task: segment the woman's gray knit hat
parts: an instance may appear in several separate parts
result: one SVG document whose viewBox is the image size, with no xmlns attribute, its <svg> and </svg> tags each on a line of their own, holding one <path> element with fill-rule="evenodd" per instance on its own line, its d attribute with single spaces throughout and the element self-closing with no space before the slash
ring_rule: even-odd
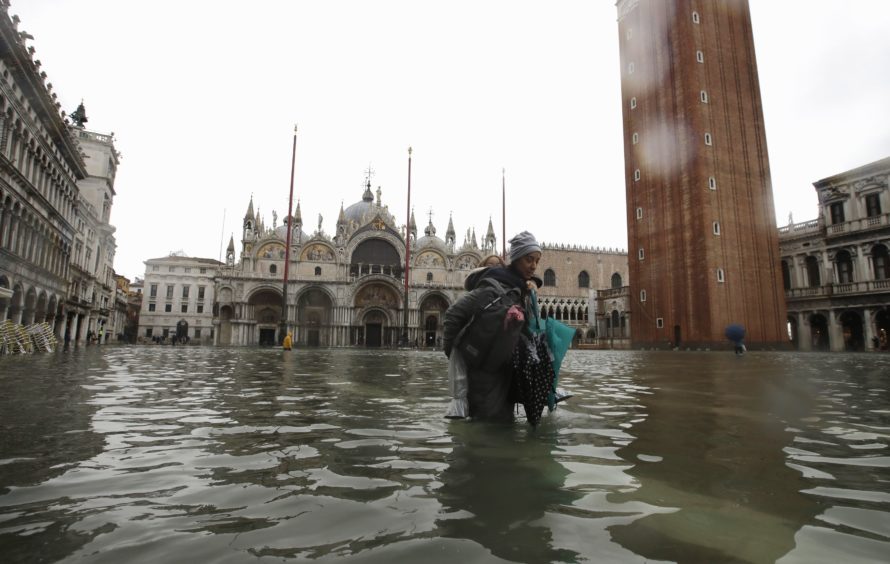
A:
<svg viewBox="0 0 890 564">
<path fill-rule="evenodd" d="M 536 251 L 541 252 L 542 250 L 534 235 L 527 231 L 523 231 L 509 240 L 510 245 L 509 258 L 511 263 L 528 254 Z"/>
</svg>

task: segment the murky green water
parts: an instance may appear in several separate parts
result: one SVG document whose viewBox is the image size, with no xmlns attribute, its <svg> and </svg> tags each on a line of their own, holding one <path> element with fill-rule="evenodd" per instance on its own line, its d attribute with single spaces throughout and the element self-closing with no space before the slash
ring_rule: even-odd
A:
<svg viewBox="0 0 890 564">
<path fill-rule="evenodd" d="M 447 421 L 441 417 L 447 404 L 444 356 L 438 353 L 343 350 L 233 350 L 174 347 L 90 348 L 69 353 L 0 358 L 0 553 L 4 562 L 242 562 L 308 559 L 359 562 L 832 562 L 890 562 L 890 356 L 698 353 L 569 352 L 561 382 L 576 395 L 532 431 L 521 421 L 512 426 Z"/>
</svg>

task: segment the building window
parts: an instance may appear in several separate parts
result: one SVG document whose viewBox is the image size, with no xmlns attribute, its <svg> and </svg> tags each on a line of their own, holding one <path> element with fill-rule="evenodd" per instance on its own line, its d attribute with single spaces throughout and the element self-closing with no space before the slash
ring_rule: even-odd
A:
<svg viewBox="0 0 890 564">
<path fill-rule="evenodd" d="M 702 103 L 708 103 L 709 101 L 708 93 L 706 91 L 702 90 L 700 93 L 700 99 Z"/>
<path fill-rule="evenodd" d="M 190 286 L 186 285 L 185 284 L 182 288 L 182 298 L 184 299 L 188 299 L 189 297 L 190 290 Z"/>
<path fill-rule="evenodd" d="M 200 274 L 205 274 L 207 273 L 207 269 L 205 268 L 200 268 L 199 271 Z"/>
<path fill-rule="evenodd" d="M 153 328 L 146 328 L 145 333 L 145 337 L 147 338 L 151 338 L 153 335 Z"/>
<path fill-rule="evenodd" d="M 692 15 L 692 20 L 694 24 L 699 24 L 700 22 L 700 17 L 698 12 L 693 10 Z"/>
<path fill-rule="evenodd" d="M 185 267 L 184 269 L 184 273 L 191 273 L 191 268 L 189 267 Z"/>
<path fill-rule="evenodd" d="M 696 50 L 696 59 L 698 63 L 703 63 L 704 61 L 704 56 L 702 51 L 698 50 L 697 52 Z"/>
<path fill-rule="evenodd" d="M 431 283 L 433 280 L 433 276 L 432 272 L 428 272 L 426 275 L 426 281 L 427 283 Z"/>
<path fill-rule="evenodd" d="M 865 197 L 866 211 L 866 217 L 875 217 L 881 215 L 881 208 L 879 194 L 870 194 Z"/>
<path fill-rule="evenodd" d="M 630 62 L 628 66 L 628 73 L 633 75 L 635 67 L 633 62 Z"/>
<path fill-rule="evenodd" d="M 640 293 L 640 302 L 646 302 L 647 295 L 646 294 L 646 290 L 641 290 Z"/>
<path fill-rule="evenodd" d="M 202 335 L 202 330 L 199 328 L 195 328 L 194 333 L 194 338 L 196 339 L 200 339 Z"/>
<path fill-rule="evenodd" d="M 314 270 L 315 277 L 316 276 L 321 276 L 322 272 L 322 271 L 321 267 L 317 266 L 316 266 Z"/>
<path fill-rule="evenodd" d="M 174 287 L 173 285 L 169 285 L 167 286 L 166 287 L 166 298 L 169 299 L 173 299 Z"/>
<path fill-rule="evenodd" d="M 710 133 L 705 133 L 704 136 L 704 140 L 706 145 L 710 146 L 713 144 L 712 139 L 712 137 Z"/>
<path fill-rule="evenodd" d="M 717 186 L 716 180 L 715 177 L 711 176 L 708 180 L 708 186 L 710 190 L 716 190 Z"/>
<path fill-rule="evenodd" d="M 720 234 L 720 225 L 718 221 L 714 221 L 712 226 L 713 232 L 713 234 L 719 236 Z"/>
<path fill-rule="evenodd" d="M 157 265 L 153 265 L 152 267 L 152 271 L 155 272 L 159 271 L 159 266 Z"/>
<path fill-rule="evenodd" d="M 722 268 L 718 268 L 716 272 L 717 276 L 717 283 L 721 283 L 725 282 L 725 274 L 723 269 Z"/>
<path fill-rule="evenodd" d="M 578 288 L 590 288 L 590 279 L 589 274 L 585 271 L 581 271 L 578 276 Z"/>
<path fill-rule="evenodd" d="M 836 257 L 836 261 L 838 277 L 838 282 L 842 284 L 853 282 L 853 265 L 851 256 L 849 252 L 842 250 L 837 253 Z"/>
<path fill-rule="evenodd" d="M 174 266 L 169 266 L 168 268 L 168 272 L 172 273 L 176 270 Z"/>
<path fill-rule="evenodd" d="M 155 312 L 156 310 L 156 304 L 154 303 L 149 303 L 148 306 L 148 311 L 151 312 Z"/>
<path fill-rule="evenodd" d="M 821 279 L 818 259 L 814 256 L 806 256 L 805 262 L 809 286 L 812 287 L 817 287 L 821 286 Z"/>
<path fill-rule="evenodd" d="M 632 135 L 632 144 L 636 145 L 639 141 L 639 136 L 637 132 L 634 132 Z"/>
<path fill-rule="evenodd" d="M 888 248 L 884 245 L 875 245 L 872 249 L 872 256 L 875 278 L 877 280 L 884 280 L 890 278 L 890 253 L 888 253 Z"/>
<path fill-rule="evenodd" d="M 158 285 L 156 284 L 151 284 L 150 287 L 150 294 L 149 294 L 151 298 L 156 298 L 157 296 Z"/>
<path fill-rule="evenodd" d="M 641 173 L 639 169 L 636 169 L 634 172 L 634 181 L 639 181 L 641 177 Z"/>
<path fill-rule="evenodd" d="M 640 260 L 644 260 L 644 250 L 641 246 L 638 251 L 638 259 Z"/>
<path fill-rule="evenodd" d="M 786 291 L 791 289 L 790 269 L 787 261 L 783 260 L 781 262 L 781 266 L 783 282 L 783 287 Z"/>
<path fill-rule="evenodd" d="M 622 287 L 622 278 L 619 273 L 615 272 L 611 277 L 611 289 L 618 289 Z"/>
<path fill-rule="evenodd" d="M 165 305 L 165 312 L 172 312 L 172 304 L 168 303 L 166 304 Z"/>
<path fill-rule="evenodd" d="M 273 264 L 271 266 L 270 264 L 269 270 L 270 274 L 276 274 L 277 272 L 277 265 Z"/>
<path fill-rule="evenodd" d="M 205 286 L 198 286 L 198 300 L 202 300 L 205 299 Z"/>
<path fill-rule="evenodd" d="M 204 305 L 200 303 L 196 305 L 196 312 L 200 314 L 204 312 Z"/>
<path fill-rule="evenodd" d="M 636 97 L 632 97 L 630 101 L 630 107 L 631 109 L 635 109 L 637 106 L 637 101 Z"/>
<path fill-rule="evenodd" d="M 643 208 L 641 207 L 637 207 L 636 210 L 636 218 L 639 220 L 643 218 Z"/>
<path fill-rule="evenodd" d="M 547 268 L 544 273 L 543 282 L 543 286 L 556 286 L 556 279 L 555 272 L 551 269 Z"/>
<path fill-rule="evenodd" d="M 664 327 L 664 322 L 663 318 L 659 317 L 660 318 L 656 318 L 656 327 L 660 329 Z"/>
<path fill-rule="evenodd" d="M 836 224 L 843 223 L 845 220 L 843 202 L 837 202 L 830 205 L 830 210 L 831 220 L 832 224 Z"/>
<path fill-rule="evenodd" d="M 188 304 L 181 304 L 181 312 L 183 313 L 187 313 L 188 311 Z"/>
</svg>

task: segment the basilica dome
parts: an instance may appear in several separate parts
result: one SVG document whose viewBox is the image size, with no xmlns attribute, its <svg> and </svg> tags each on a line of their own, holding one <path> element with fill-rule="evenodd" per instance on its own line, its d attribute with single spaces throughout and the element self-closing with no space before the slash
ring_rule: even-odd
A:
<svg viewBox="0 0 890 564">
<path fill-rule="evenodd" d="M 295 229 L 292 235 L 291 245 L 299 242 L 306 242 L 310 237 L 301 229 Z M 283 241 L 287 241 L 287 222 L 284 222 L 275 228 L 275 235 Z"/>
<path fill-rule="evenodd" d="M 434 249 L 439 251 L 444 254 L 448 254 L 446 242 L 436 235 L 436 230 L 431 221 L 424 231 L 425 235 L 417 240 L 415 246 L 416 251 L 427 249 Z"/>
<path fill-rule="evenodd" d="M 361 226 L 370 221 L 379 214 L 388 225 L 395 226 L 395 219 L 388 209 L 381 204 L 381 191 L 379 186 L 377 190 L 377 202 L 374 201 L 374 197 L 370 188 L 370 183 L 368 183 L 362 197 L 362 200 L 349 206 L 344 210 L 343 215 L 347 222 L 354 222 L 356 225 Z"/>
</svg>

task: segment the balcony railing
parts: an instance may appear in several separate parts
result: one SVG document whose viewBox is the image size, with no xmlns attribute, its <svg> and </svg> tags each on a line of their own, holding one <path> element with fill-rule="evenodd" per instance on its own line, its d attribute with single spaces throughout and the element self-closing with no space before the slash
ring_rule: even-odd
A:
<svg viewBox="0 0 890 564">
<path fill-rule="evenodd" d="M 604 299 L 621 297 L 629 294 L 629 286 L 624 286 L 620 288 L 607 289 L 603 290 L 597 290 L 597 299 L 601 298 Z"/>
<path fill-rule="evenodd" d="M 778 229 L 779 237 L 782 238 L 791 238 L 806 235 L 819 233 L 821 228 L 818 220 L 811 220 L 806 222 L 787 225 Z"/>
<path fill-rule="evenodd" d="M 852 220 L 852 221 L 834 224 L 827 227 L 827 237 L 838 236 L 851 233 L 879 229 L 890 225 L 890 213 L 886 213 L 880 215 Z"/>
<path fill-rule="evenodd" d="M 841 283 L 837 283 L 816 287 L 794 288 L 785 291 L 786 298 L 790 300 L 795 299 L 829 297 L 835 295 L 871 294 L 876 293 L 890 292 L 890 279 L 883 279 L 881 280 Z"/>
</svg>

